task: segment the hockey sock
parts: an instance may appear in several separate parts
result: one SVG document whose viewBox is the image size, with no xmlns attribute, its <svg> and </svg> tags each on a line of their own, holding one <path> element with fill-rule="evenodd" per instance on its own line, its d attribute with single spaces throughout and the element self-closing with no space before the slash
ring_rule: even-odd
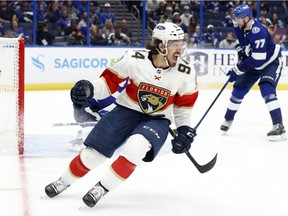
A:
<svg viewBox="0 0 288 216">
<path fill-rule="evenodd" d="M 82 177 L 90 171 L 106 161 L 107 158 L 98 152 L 94 149 L 90 147 L 85 147 L 80 153 L 80 154 L 75 157 L 70 163 L 68 169 L 63 173 L 61 177 L 65 184 L 70 185 L 80 178 Z"/>
<path fill-rule="evenodd" d="M 277 99 L 275 94 L 270 94 L 272 95 L 267 95 L 264 99 L 267 107 L 270 114 L 273 125 L 278 123 L 282 123 L 282 115 L 280 107 L 279 102 Z"/>
<path fill-rule="evenodd" d="M 260 88 L 262 96 L 266 104 L 268 110 L 270 114 L 273 125 L 278 123 L 282 123 L 282 115 L 278 99 L 277 100 L 275 88 L 269 83 L 264 83 L 260 85 Z"/>
<path fill-rule="evenodd" d="M 228 104 L 227 110 L 225 114 L 225 119 L 229 121 L 233 120 L 236 113 L 240 107 L 241 104 L 244 97 L 247 93 L 248 92 L 244 89 L 235 87 L 232 92 L 232 94 L 230 98 L 230 100 Z"/>
<path fill-rule="evenodd" d="M 81 177 L 83 177 L 89 170 L 82 162 L 80 158 L 80 155 L 77 155 L 70 163 L 68 167 L 61 176 L 62 181 L 67 185 L 71 185 L 73 183 Z"/>
<path fill-rule="evenodd" d="M 80 154 L 76 156 L 70 163 L 69 167 L 72 175 L 76 177 L 82 177 L 90 171 L 90 169 L 85 166 L 82 162 L 80 156 Z"/>
<path fill-rule="evenodd" d="M 239 108 L 242 102 L 242 99 L 239 99 L 235 97 L 232 95 L 229 102 L 226 113 L 225 114 L 225 119 L 229 121 L 233 120 L 235 115 Z"/>
<path fill-rule="evenodd" d="M 123 156 L 119 156 L 113 163 L 110 168 L 101 180 L 101 184 L 110 191 L 117 187 L 118 186 L 124 181 L 132 174 L 136 167 L 136 165 L 131 162 L 124 157 Z"/>
</svg>

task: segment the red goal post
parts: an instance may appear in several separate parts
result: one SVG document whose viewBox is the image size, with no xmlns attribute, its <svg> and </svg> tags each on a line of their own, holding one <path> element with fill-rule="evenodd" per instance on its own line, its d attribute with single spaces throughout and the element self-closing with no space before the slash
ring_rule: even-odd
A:
<svg viewBox="0 0 288 216">
<path fill-rule="evenodd" d="M 0 155 L 15 153 L 22 155 L 24 154 L 24 70 L 25 42 L 23 38 L 4 38 L 0 37 Z"/>
</svg>

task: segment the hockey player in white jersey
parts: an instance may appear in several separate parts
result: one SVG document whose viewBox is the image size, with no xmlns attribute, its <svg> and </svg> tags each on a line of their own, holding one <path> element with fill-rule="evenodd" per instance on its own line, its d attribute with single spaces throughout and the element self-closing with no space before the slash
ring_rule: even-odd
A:
<svg viewBox="0 0 288 216">
<path fill-rule="evenodd" d="M 152 33 L 152 41 L 147 41 L 145 50 L 127 51 L 122 58 L 112 66 L 105 69 L 99 79 L 91 82 L 87 80 L 79 80 L 71 90 L 72 102 L 85 107 L 87 102 L 92 98 L 96 100 L 105 98 L 118 90 L 118 84 L 128 78 L 128 82 L 125 88 L 116 99 L 116 107 L 100 119 L 84 141 L 86 147 L 72 160 L 59 179 L 45 187 L 46 194 L 51 198 L 61 193 L 78 179 L 84 176 L 91 170 L 104 163 L 107 158 L 111 158 L 116 150 L 122 146 L 119 156 L 114 160 L 104 176 L 81 198 L 87 206 L 92 207 L 104 196 L 125 181 L 142 162 L 152 162 L 162 147 L 169 133 L 169 126 L 173 120 L 177 128 L 177 135 L 172 141 L 172 151 L 178 155 L 189 150 L 196 134 L 195 129 L 191 128 L 191 110 L 198 96 L 195 70 L 189 63 L 180 57 L 185 54 L 186 45 L 183 31 L 178 25 L 168 22 L 157 24 Z"/>
<path fill-rule="evenodd" d="M 285 129 L 283 123 L 281 109 L 277 98 L 276 89 L 283 67 L 283 62 L 281 58 L 281 49 L 279 45 L 274 42 L 267 28 L 258 21 L 253 20 L 251 7 L 243 4 L 234 9 L 233 14 L 235 18 L 234 28 L 235 34 L 239 42 L 238 52 L 239 60 L 236 66 L 231 69 L 228 73 L 230 82 L 234 82 L 232 93 L 225 116 L 225 120 L 220 128 L 225 133 L 229 130 L 236 114 L 241 104 L 243 99 L 255 83 L 259 80 L 258 84 L 262 95 L 272 120 L 273 127 L 267 134 L 269 141 L 277 141 L 286 140 Z"/>
</svg>

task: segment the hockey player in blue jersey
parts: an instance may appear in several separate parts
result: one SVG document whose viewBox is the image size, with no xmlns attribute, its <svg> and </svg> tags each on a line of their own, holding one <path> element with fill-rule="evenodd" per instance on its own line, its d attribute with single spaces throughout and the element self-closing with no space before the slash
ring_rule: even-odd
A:
<svg viewBox="0 0 288 216">
<path fill-rule="evenodd" d="M 239 41 L 239 47 L 236 49 L 238 53 L 239 61 L 233 68 L 228 71 L 229 81 L 234 83 L 233 89 L 225 116 L 225 120 L 220 128 L 224 134 L 230 129 L 235 115 L 238 110 L 243 99 L 255 83 L 259 80 L 258 84 L 263 98 L 267 107 L 272 120 L 273 126 L 272 130 L 267 133 L 268 139 L 271 141 L 280 141 L 286 139 L 284 126 L 283 126 L 281 110 L 277 97 L 276 91 L 276 87 L 280 78 L 283 65 L 281 57 L 281 49 L 279 45 L 275 44 L 269 33 L 267 28 L 258 21 L 253 20 L 252 15 L 252 9 L 247 5 L 242 4 L 235 9 L 233 14 L 234 16 L 234 28 L 235 34 Z"/>
</svg>

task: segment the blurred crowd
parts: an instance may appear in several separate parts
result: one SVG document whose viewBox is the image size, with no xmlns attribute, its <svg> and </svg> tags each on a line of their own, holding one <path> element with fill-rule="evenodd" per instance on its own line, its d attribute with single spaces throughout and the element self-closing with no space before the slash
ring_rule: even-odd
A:
<svg viewBox="0 0 288 216">
<path fill-rule="evenodd" d="M 129 45 L 132 32 L 127 27 L 127 20 L 125 19 L 120 20 L 116 26 L 115 14 L 111 10 L 111 6 L 109 2 L 103 3 L 102 7 L 100 7 L 97 1 L 90 1 L 84 0 L 74 1 L 70 0 L 56 1 L 12 1 L 0 0 L 0 36 L 5 37 L 17 37 L 21 35 L 25 38 L 27 44 L 32 44 L 33 31 L 36 31 L 36 45 L 52 45 L 56 42 L 62 42 L 62 45 L 87 45 L 88 33 L 89 35 L 90 45 Z M 34 6 L 36 9 L 37 13 L 34 18 Z M 90 19 L 88 19 L 88 9 L 89 11 Z M 36 22 L 35 26 L 32 24 Z"/>
<path fill-rule="evenodd" d="M 188 46 L 193 47 L 232 48 L 235 44 L 235 38 L 233 32 L 233 18 L 232 16 L 234 8 L 244 3 L 252 6 L 254 19 L 259 19 L 269 30 L 276 43 L 281 44 L 285 48 L 285 43 L 288 44 L 288 1 L 243 1 L 238 0 L 226 1 L 202 1 L 202 6 L 203 16 L 202 18 L 203 24 L 201 29 L 200 20 L 200 12 L 201 8 L 199 0 L 184 0 L 180 1 L 156 0 L 147 0 L 146 8 L 148 19 L 148 27 L 153 28 L 157 23 L 161 22 L 170 21 L 177 24 L 182 28 L 186 35 Z M 257 16 L 257 11 L 259 11 L 259 16 Z M 260 4 L 258 10 L 258 2 Z"/>
<path fill-rule="evenodd" d="M 21 35 L 25 38 L 27 44 L 33 45 L 33 37 L 35 45 L 86 45 L 119 46 L 123 45 L 127 46 L 132 45 L 133 36 L 130 24 L 126 18 L 120 19 L 116 22 L 117 15 L 111 6 L 113 1 L 64 0 L 44 1 L 14 1 L 0 0 L 0 37 L 17 37 Z M 178 1 L 160 0 L 147 0 L 145 7 L 148 30 L 153 28 L 157 23 L 168 21 L 176 23 L 184 30 L 188 47 L 229 48 L 233 48 L 235 44 L 235 38 L 233 32 L 233 27 L 232 16 L 234 8 L 243 3 L 249 4 L 253 9 L 253 15 L 255 19 L 259 19 L 269 30 L 276 43 L 280 43 L 285 50 L 285 44 L 288 44 L 288 1 L 242 1 L 238 0 L 226 1 L 222 0 L 218 1 L 202 1 L 202 6 L 200 0 L 182 0 Z M 118 2 L 124 5 L 130 13 L 139 19 L 139 25 L 142 25 L 142 15 L 143 1 L 137 1 L 119 0 Z M 200 22 L 200 11 L 202 8 L 202 26 Z M 34 10 L 37 14 L 34 17 Z"/>
</svg>

